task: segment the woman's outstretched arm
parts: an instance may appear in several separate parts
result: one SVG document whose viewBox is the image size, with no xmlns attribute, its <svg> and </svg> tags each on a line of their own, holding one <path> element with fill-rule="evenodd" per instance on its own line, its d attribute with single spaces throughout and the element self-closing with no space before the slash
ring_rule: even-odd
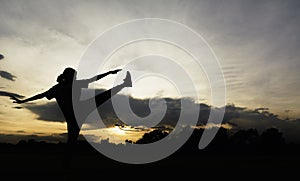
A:
<svg viewBox="0 0 300 181">
<path fill-rule="evenodd" d="M 46 95 L 45 93 L 40 93 L 42 94 L 38 94 L 29 98 L 22 100 L 19 99 L 13 96 L 11 96 L 11 99 L 14 100 L 13 103 L 17 103 L 20 104 L 25 103 L 31 101 L 38 100 L 36 99 L 41 99 L 47 96 Z"/>
</svg>

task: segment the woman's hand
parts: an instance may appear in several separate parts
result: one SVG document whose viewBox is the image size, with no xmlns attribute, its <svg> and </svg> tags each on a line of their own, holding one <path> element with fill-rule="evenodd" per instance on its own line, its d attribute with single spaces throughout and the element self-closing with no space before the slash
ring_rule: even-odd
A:
<svg viewBox="0 0 300 181">
<path fill-rule="evenodd" d="M 24 100 L 21 100 L 13 96 L 11 96 L 10 99 L 14 100 L 13 103 L 21 104 L 25 102 Z"/>
<path fill-rule="evenodd" d="M 115 74 L 123 69 L 117 69 L 115 70 L 109 71 L 110 74 Z"/>
</svg>

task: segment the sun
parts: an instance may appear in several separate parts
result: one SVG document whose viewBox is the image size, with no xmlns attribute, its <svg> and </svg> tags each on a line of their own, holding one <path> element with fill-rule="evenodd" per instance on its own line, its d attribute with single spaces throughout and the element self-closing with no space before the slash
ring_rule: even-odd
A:
<svg viewBox="0 0 300 181">
<path fill-rule="evenodd" d="M 110 131 L 115 134 L 120 135 L 124 135 L 127 133 L 125 131 L 121 129 L 117 126 L 113 126 L 115 127 L 110 128 Z"/>
</svg>

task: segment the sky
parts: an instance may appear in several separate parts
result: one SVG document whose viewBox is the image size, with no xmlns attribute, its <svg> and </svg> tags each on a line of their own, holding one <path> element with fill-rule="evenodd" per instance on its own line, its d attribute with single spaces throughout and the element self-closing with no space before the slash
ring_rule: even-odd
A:
<svg viewBox="0 0 300 181">
<path fill-rule="evenodd" d="M 36 0 L 20 1 L 14 0 L 10 1 L 0 0 L 0 73 L 0 134 L 35 134 L 42 135 L 61 134 L 65 132 L 66 123 L 43 121 L 39 120 L 39 115 L 23 106 L 13 104 L 7 96 L 11 94 L 28 97 L 47 90 L 56 83 L 56 77 L 62 72 L 65 67 L 77 67 L 88 46 L 103 33 L 112 27 L 131 20 L 145 18 L 159 18 L 175 21 L 188 27 L 202 36 L 214 52 L 218 59 L 224 75 L 226 86 L 226 102 L 251 109 L 265 108 L 283 118 L 288 117 L 295 120 L 300 117 L 299 69 L 300 65 L 299 55 L 300 39 L 300 2 L 296 0 L 253 1 L 233 0 L 225 1 L 221 0 L 209 1 L 139 1 L 56 1 Z M 210 86 L 204 72 L 200 71 L 189 63 L 193 58 L 174 45 L 159 41 L 141 41 L 126 45 L 114 53 L 101 72 L 111 69 L 125 67 L 129 61 L 142 55 L 153 54 L 165 55 L 176 60 L 192 76 L 196 88 L 199 93 L 201 102 L 210 104 Z M 131 95 L 138 98 L 157 97 L 178 97 L 178 92 L 170 82 L 160 77 L 149 76 L 136 82 L 136 86 L 131 91 Z M 151 64 L 151 56 L 141 68 L 136 66 L 131 69 L 142 74 L 156 70 L 161 71 L 161 65 Z M 93 86 L 100 88 L 110 88 L 117 76 L 111 75 Z M 179 81 L 181 80 L 176 71 L 169 69 L 167 74 Z M 31 104 L 44 105 L 47 100 L 42 100 Z M 189 96 L 189 89 L 182 94 Z"/>
</svg>

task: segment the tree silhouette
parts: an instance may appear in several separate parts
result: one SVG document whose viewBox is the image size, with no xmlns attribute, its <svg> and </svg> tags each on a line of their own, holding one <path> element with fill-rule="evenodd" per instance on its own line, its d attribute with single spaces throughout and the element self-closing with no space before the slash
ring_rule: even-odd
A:
<svg viewBox="0 0 300 181">
<path fill-rule="evenodd" d="M 168 135 L 168 132 L 167 132 L 163 130 L 157 129 L 155 130 L 154 130 L 148 133 L 145 133 L 142 138 L 136 141 L 135 143 L 138 144 L 146 144 L 155 142 L 162 139 Z M 126 141 L 129 142 L 131 141 Z"/>
<path fill-rule="evenodd" d="M 244 130 L 240 130 L 238 131 L 230 137 L 230 142 L 231 146 L 235 147 L 235 149 L 246 150 L 251 150 L 255 149 L 259 141 L 259 135 L 257 130 L 250 128 L 252 129 Z"/>
<path fill-rule="evenodd" d="M 261 145 L 264 150 L 271 151 L 275 152 L 281 150 L 282 147 L 285 143 L 285 141 L 281 132 L 276 128 L 270 128 L 266 130 L 261 134 Z"/>
</svg>

